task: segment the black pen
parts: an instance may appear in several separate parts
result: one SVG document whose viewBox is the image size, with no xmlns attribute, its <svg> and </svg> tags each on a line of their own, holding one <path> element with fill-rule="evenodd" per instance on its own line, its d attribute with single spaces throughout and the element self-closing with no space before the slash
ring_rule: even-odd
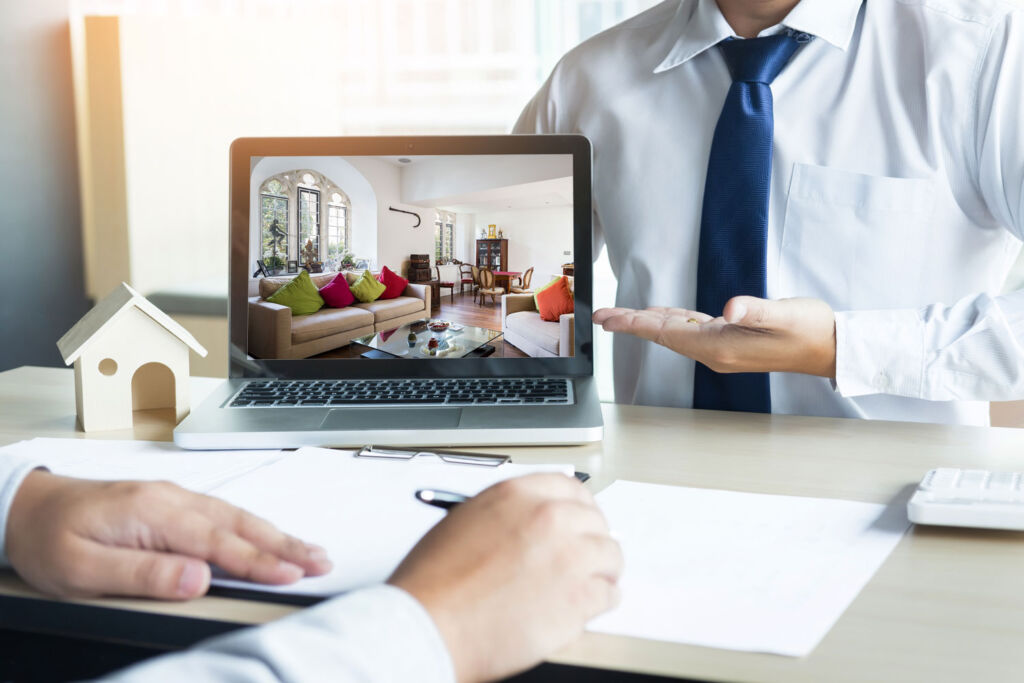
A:
<svg viewBox="0 0 1024 683">
<path fill-rule="evenodd" d="M 415 496 L 419 501 L 445 510 L 449 510 L 459 504 L 466 502 L 470 497 L 453 492 L 429 489 L 416 490 Z"/>
</svg>

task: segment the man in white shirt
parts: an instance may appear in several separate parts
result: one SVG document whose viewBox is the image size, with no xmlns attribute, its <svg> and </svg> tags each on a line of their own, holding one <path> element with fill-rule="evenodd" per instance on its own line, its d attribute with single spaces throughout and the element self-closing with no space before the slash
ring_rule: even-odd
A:
<svg viewBox="0 0 1024 683">
<path fill-rule="evenodd" d="M 771 412 L 976 424 L 988 424 L 988 401 L 1024 397 L 1024 291 L 999 295 L 1024 233 L 1024 15 L 1017 6 L 998 0 L 669 0 L 585 42 L 565 56 L 520 118 L 515 132 L 582 133 L 594 144 L 595 247 L 605 244 L 618 284 L 616 308 L 595 312 L 595 321 L 617 334 L 614 349 L 617 402 L 691 407 L 695 393 L 695 359 L 719 373 L 769 373 Z M 705 284 L 700 255 L 731 198 L 723 193 L 721 165 L 708 183 L 738 118 L 728 99 L 735 88 L 769 88 L 766 100 L 768 158 L 760 249 L 763 294 L 735 289 L 736 298 L 715 310 L 694 310 Z M 730 43 L 788 35 L 801 44 L 769 77 L 738 75 Z M 731 197 L 740 212 L 750 196 L 746 190 Z M 750 172 L 739 162 L 730 168 L 740 177 Z M 724 131 L 723 145 L 714 145 L 716 126 Z M 709 196 L 718 202 L 717 213 L 707 211 Z"/>
<path fill-rule="evenodd" d="M 182 681 L 244 680 L 248 682 L 298 680 L 461 682 L 491 680 L 528 668 L 578 636 L 587 620 L 615 604 L 623 557 L 591 495 L 575 479 L 554 473 L 511 479 L 487 490 L 454 510 L 419 542 L 385 584 L 360 589 L 269 624 L 213 639 L 185 652 L 149 660 L 113 676 L 113 680 Z M 37 470 L 35 461 L 0 456 L 0 566 L 9 563 L 26 581 L 49 593 L 71 596 L 118 594 L 181 600 L 206 593 L 210 577 L 208 560 L 242 577 L 269 583 L 288 583 L 331 567 L 323 551 L 282 533 L 269 524 L 226 503 L 164 483 L 82 481 Z"/>
</svg>

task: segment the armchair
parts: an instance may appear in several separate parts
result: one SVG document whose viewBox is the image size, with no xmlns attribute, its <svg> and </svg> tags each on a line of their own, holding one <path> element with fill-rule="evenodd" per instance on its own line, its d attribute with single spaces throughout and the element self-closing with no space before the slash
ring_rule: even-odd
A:
<svg viewBox="0 0 1024 683">
<path fill-rule="evenodd" d="M 502 297 L 501 321 L 504 340 L 518 348 L 532 357 L 570 357 L 574 351 L 574 313 L 563 314 L 557 322 L 542 320 L 536 308 L 535 300 L 533 294 L 507 294 Z"/>
</svg>

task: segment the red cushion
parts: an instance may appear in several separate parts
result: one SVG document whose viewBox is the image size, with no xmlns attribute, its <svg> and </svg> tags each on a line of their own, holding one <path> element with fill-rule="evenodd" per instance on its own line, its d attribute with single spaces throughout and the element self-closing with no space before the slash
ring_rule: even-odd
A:
<svg viewBox="0 0 1024 683">
<path fill-rule="evenodd" d="M 574 301 L 568 283 L 568 279 L 564 276 L 553 284 L 537 292 L 536 299 L 541 319 L 547 321 L 558 321 L 561 314 L 574 313 Z"/>
<path fill-rule="evenodd" d="M 396 274 L 386 266 L 384 266 L 378 280 L 387 287 L 379 299 L 383 300 L 396 298 L 404 292 L 410 281 Z"/>
<path fill-rule="evenodd" d="M 454 286 L 454 282 L 443 282 L 443 281 L 439 283 L 440 288 L 441 287 L 452 287 Z"/>
<path fill-rule="evenodd" d="M 343 273 L 339 273 L 335 278 L 319 290 L 321 296 L 324 300 L 327 307 L 342 308 L 352 304 L 356 300 Z"/>
<path fill-rule="evenodd" d="M 470 278 L 464 278 L 460 281 L 463 283 L 472 283 L 474 279 Z"/>
</svg>

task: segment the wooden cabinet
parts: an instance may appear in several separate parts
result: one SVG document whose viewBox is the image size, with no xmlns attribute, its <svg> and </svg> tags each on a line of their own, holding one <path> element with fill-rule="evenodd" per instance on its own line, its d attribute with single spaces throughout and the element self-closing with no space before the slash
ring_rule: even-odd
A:
<svg viewBox="0 0 1024 683">
<path fill-rule="evenodd" d="M 477 253 L 476 254 L 476 262 L 478 267 L 485 267 L 493 270 L 504 271 L 508 270 L 508 239 L 478 239 L 476 242 Z"/>
</svg>

